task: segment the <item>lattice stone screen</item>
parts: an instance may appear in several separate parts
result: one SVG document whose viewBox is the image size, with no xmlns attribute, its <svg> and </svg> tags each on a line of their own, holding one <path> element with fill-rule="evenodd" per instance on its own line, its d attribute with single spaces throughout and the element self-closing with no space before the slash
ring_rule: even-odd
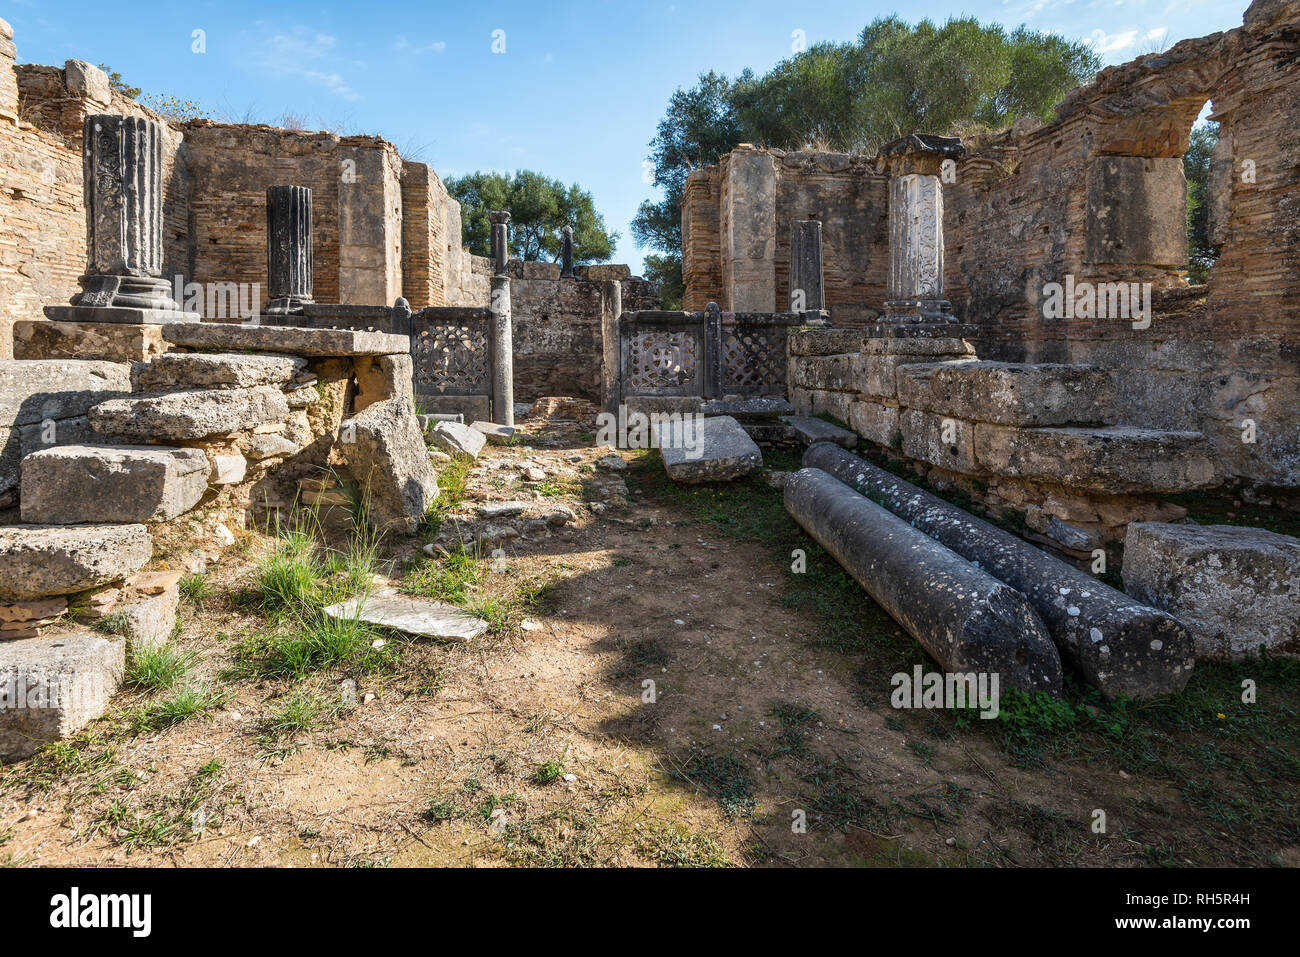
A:
<svg viewBox="0 0 1300 957">
<path fill-rule="evenodd" d="M 786 341 L 790 328 L 800 326 L 803 317 L 788 313 L 723 313 L 714 306 L 703 312 L 640 311 L 623 314 L 619 320 L 619 396 L 623 398 L 719 398 L 725 396 L 755 397 L 784 395 L 786 390 Z"/>
</svg>

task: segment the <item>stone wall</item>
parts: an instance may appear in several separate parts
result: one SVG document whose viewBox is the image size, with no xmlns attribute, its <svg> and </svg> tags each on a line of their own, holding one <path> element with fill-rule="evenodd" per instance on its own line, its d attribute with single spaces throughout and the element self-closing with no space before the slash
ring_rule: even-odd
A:
<svg viewBox="0 0 1300 957">
<path fill-rule="evenodd" d="M 601 401 L 602 321 L 612 307 L 610 284 L 617 281 L 621 286 L 621 304 L 624 311 L 659 308 L 658 286 L 631 274 L 627 265 L 596 265 L 575 267 L 576 278 L 560 278 L 560 264 L 511 260 L 509 264 L 514 356 L 514 400 L 526 403 L 542 396 L 572 396 Z"/>
<path fill-rule="evenodd" d="M 1300 154 L 1300 4 L 1293 0 L 1256 0 L 1239 29 L 1181 42 L 1168 51 L 1105 70 L 1062 102 L 1052 123 L 1024 119 L 1007 132 L 973 138 L 944 188 L 945 292 L 959 318 L 979 329 L 972 338 L 982 358 L 1022 362 L 1086 363 L 1114 372 L 1122 425 L 1203 431 L 1231 474 L 1265 485 L 1300 485 L 1300 432 L 1293 424 L 1300 409 Z M 686 304 L 698 310 L 707 302 L 784 296 L 789 219 L 823 217 L 825 292 L 835 326 L 854 328 L 882 309 L 888 250 L 883 228 L 888 209 L 882 180 L 863 159 L 740 148 L 714 166 L 690 174 L 683 211 Z M 1185 187 L 1181 162 L 1192 126 L 1207 100 L 1221 133 L 1211 164 L 1211 230 L 1222 252 L 1205 286 L 1186 283 Z M 1149 328 L 1113 318 L 1044 319 L 1044 286 L 1067 280 L 1151 284 L 1152 314 Z M 748 169 L 770 168 L 776 192 L 729 172 L 740 156 Z M 733 214 L 728 205 L 759 197 L 763 224 Z M 737 268 L 737 250 L 747 250 L 764 269 Z M 767 259 L 770 217 L 775 217 L 776 248 Z"/>
</svg>

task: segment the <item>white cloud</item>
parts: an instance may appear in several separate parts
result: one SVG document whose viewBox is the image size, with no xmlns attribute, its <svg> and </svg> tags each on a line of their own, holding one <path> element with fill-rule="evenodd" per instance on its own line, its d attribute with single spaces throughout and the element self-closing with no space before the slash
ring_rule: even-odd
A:
<svg viewBox="0 0 1300 957">
<path fill-rule="evenodd" d="M 272 33 L 260 43 L 261 48 L 255 59 L 262 69 L 274 76 L 299 79 L 320 87 L 345 100 L 355 101 L 361 98 L 339 71 L 328 68 L 338 59 L 336 54 L 337 40 L 334 36 L 298 25 L 289 31 Z"/>
<path fill-rule="evenodd" d="M 393 49 L 397 52 L 413 55 L 428 53 L 439 54 L 443 53 L 447 47 L 446 41 L 440 40 L 425 44 L 419 45 L 411 43 L 405 35 L 399 35 L 393 44 Z"/>
<path fill-rule="evenodd" d="M 1104 55 L 1122 50 L 1134 45 L 1137 39 L 1138 31 L 1133 29 L 1114 34 L 1108 34 L 1100 28 L 1092 31 L 1088 42 L 1099 55 Z"/>
</svg>

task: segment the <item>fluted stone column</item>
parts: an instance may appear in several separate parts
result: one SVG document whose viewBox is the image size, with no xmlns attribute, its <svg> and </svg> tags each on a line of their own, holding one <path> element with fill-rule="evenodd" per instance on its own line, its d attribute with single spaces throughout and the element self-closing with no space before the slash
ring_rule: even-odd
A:
<svg viewBox="0 0 1300 957">
<path fill-rule="evenodd" d="M 821 222 L 814 220 L 796 220 L 791 222 L 789 276 L 789 311 L 804 315 L 810 324 L 824 324 L 828 317 L 824 299 L 824 285 L 821 234 Z"/>
<path fill-rule="evenodd" d="M 561 278 L 574 278 L 573 245 L 573 228 L 566 224 L 562 229 L 562 265 Z"/>
<path fill-rule="evenodd" d="M 952 305 L 943 295 L 944 248 L 943 243 L 943 202 L 942 179 L 947 161 L 954 163 L 965 151 L 958 138 L 915 134 L 882 146 L 877 169 L 890 175 L 889 210 L 889 242 L 890 266 L 884 322 L 953 322 Z"/>
<path fill-rule="evenodd" d="M 133 323 L 197 320 L 197 315 L 183 313 L 171 294 L 171 284 L 162 278 L 163 186 L 163 126 L 143 118 L 104 114 L 87 115 L 83 127 L 83 188 L 87 219 L 88 259 L 86 274 L 79 279 L 83 291 L 73 298 L 72 307 L 46 307 L 46 315 L 55 320 Z"/>
<path fill-rule="evenodd" d="M 304 304 L 313 302 L 312 195 L 309 187 L 284 185 L 268 187 L 266 193 L 267 233 L 268 315 L 300 314 Z"/>
</svg>

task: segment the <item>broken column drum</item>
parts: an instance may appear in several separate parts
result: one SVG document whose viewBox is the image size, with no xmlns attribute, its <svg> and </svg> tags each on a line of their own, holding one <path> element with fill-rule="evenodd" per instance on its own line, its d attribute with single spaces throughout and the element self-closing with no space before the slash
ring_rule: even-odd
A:
<svg viewBox="0 0 1300 957">
<path fill-rule="evenodd" d="M 881 505 L 922 532 L 1024 594 L 1042 618 L 1063 657 L 1108 698 L 1124 695 L 1139 700 L 1179 691 L 1189 679 L 1194 663 L 1193 639 L 1183 625 L 1166 612 L 1148 606 L 1112 588 L 1083 571 L 827 442 L 813 444 L 804 455 L 803 465 L 825 471 Z"/>
<path fill-rule="evenodd" d="M 136 309 L 180 310 L 171 296 L 171 284 L 162 278 L 163 127 L 157 122 L 137 117 L 103 114 L 87 115 L 83 127 L 83 172 L 88 231 L 88 262 L 86 274 L 79 279 L 83 290 L 72 302 L 79 307 L 112 307 Z"/>
<path fill-rule="evenodd" d="M 1060 694 L 1062 681 L 1060 655 L 1031 604 L 1018 591 L 997 580 L 820 469 L 805 468 L 786 478 L 784 504 L 791 516 L 948 672 L 998 674 L 1000 687 Z"/>
<path fill-rule="evenodd" d="M 268 187 L 266 192 L 267 238 L 268 313 L 280 315 L 301 312 L 304 304 L 312 302 L 313 276 L 312 233 L 312 193 L 309 187 L 283 185 Z"/>
<path fill-rule="evenodd" d="M 490 247 L 493 275 L 500 276 L 507 276 L 509 255 L 508 242 L 508 225 L 511 219 L 509 211 L 489 211 L 490 225 Z"/>
</svg>

